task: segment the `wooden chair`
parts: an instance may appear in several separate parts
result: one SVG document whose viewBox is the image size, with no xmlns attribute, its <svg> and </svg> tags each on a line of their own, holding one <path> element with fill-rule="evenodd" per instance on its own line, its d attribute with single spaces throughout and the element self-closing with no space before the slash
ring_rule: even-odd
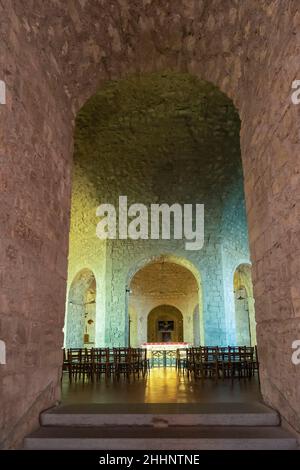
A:
<svg viewBox="0 0 300 470">
<path fill-rule="evenodd" d="M 213 378 L 217 379 L 219 374 L 218 369 L 217 353 L 218 347 L 200 347 L 198 351 L 194 353 L 194 372 L 195 378 L 201 378 L 202 380 L 205 378 Z"/>
<path fill-rule="evenodd" d="M 93 368 L 92 355 L 85 349 L 68 349 L 68 362 L 69 378 L 69 382 L 72 383 L 73 379 L 77 380 L 82 378 L 83 382 L 87 378 L 93 381 Z"/>
<path fill-rule="evenodd" d="M 112 370 L 109 353 L 109 348 L 93 348 L 92 350 L 92 354 L 93 372 L 97 380 L 101 379 L 101 375 L 104 375 L 106 380 L 107 379 L 111 376 Z"/>
<path fill-rule="evenodd" d="M 235 347 L 229 346 L 223 351 L 222 356 L 222 361 L 220 365 L 219 363 L 219 368 L 221 368 L 222 372 L 223 379 L 226 378 L 230 378 L 233 380 L 237 372 L 239 377 L 240 377 L 241 372 L 241 368 L 240 351 L 238 347 Z"/>
<path fill-rule="evenodd" d="M 142 372 L 142 376 L 145 377 L 145 375 L 149 372 L 150 368 L 150 365 L 149 360 L 147 356 L 147 349 L 145 348 L 140 348 L 138 349 L 140 356 L 140 367 Z"/>
<path fill-rule="evenodd" d="M 248 351 L 248 356 L 247 360 L 248 362 L 249 376 L 251 377 L 255 375 L 257 373 L 259 385 L 260 383 L 259 370 L 259 366 L 258 355 L 257 346 L 251 348 L 251 355 Z"/>
<path fill-rule="evenodd" d="M 200 352 L 200 348 L 195 348 L 191 347 L 186 350 L 186 370 L 188 378 L 192 378 L 191 377 L 193 373 L 195 377 L 195 366 L 197 354 L 201 353 Z"/>
<path fill-rule="evenodd" d="M 176 351 L 176 364 L 175 362 L 176 370 L 179 372 L 184 372 L 187 366 L 187 349 L 185 348 L 178 348 Z"/>
<path fill-rule="evenodd" d="M 113 348 L 114 360 L 114 365 L 115 375 L 117 379 L 118 380 L 119 380 L 121 375 L 129 380 L 130 380 L 130 374 L 132 370 L 131 355 L 130 357 L 131 352 L 131 348 Z"/>
</svg>

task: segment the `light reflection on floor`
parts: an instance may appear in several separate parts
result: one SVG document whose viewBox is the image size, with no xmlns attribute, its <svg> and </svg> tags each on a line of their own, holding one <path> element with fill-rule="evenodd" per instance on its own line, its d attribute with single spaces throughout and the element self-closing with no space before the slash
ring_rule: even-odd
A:
<svg viewBox="0 0 300 470">
<path fill-rule="evenodd" d="M 122 379 L 118 382 L 110 380 L 106 382 L 103 379 L 99 382 L 93 384 L 89 383 L 75 383 L 69 384 L 67 374 L 64 374 L 62 385 L 62 402 L 65 404 L 84 403 L 198 403 L 221 402 L 243 402 L 260 400 L 261 398 L 257 379 L 236 379 L 232 382 L 230 379 L 215 381 L 211 379 L 207 379 L 203 381 L 188 380 L 187 376 L 176 372 L 175 368 L 161 368 L 153 368 L 145 379 L 140 378 L 129 382 Z"/>
</svg>

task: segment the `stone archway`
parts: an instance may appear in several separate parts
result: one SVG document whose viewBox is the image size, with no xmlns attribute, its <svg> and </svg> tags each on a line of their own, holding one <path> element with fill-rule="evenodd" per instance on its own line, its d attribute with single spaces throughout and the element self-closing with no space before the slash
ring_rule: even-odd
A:
<svg viewBox="0 0 300 470">
<path fill-rule="evenodd" d="M 128 283 L 130 294 L 128 300 L 128 309 L 130 321 L 130 338 L 135 338 L 135 344 L 132 340 L 130 344 L 137 347 L 149 340 L 148 334 L 149 328 L 149 312 L 154 312 L 153 315 L 156 316 L 160 313 L 162 314 L 162 306 L 167 305 L 170 311 L 178 311 L 182 316 L 182 330 L 177 329 L 176 337 L 182 337 L 182 340 L 193 345 L 194 337 L 200 338 L 204 343 L 204 328 L 202 298 L 202 291 L 200 275 L 197 269 L 189 260 L 174 255 L 170 255 L 153 256 L 153 259 L 141 260 L 133 267 L 128 275 Z M 195 325 L 193 316 L 196 309 L 199 314 L 199 321 Z M 159 336 L 156 321 L 155 328 L 152 332 L 152 336 Z M 178 329 L 181 319 L 177 318 L 177 323 Z"/>
<path fill-rule="evenodd" d="M 96 311 L 96 284 L 95 277 L 92 271 L 88 269 L 83 269 L 75 277 L 70 287 L 67 302 L 67 312 L 65 330 L 65 348 L 79 348 L 95 346 L 95 333 Z"/>
<path fill-rule="evenodd" d="M 1 400 L 7 410 L 0 438 L 4 446 L 14 446 L 26 432 L 36 424 L 39 412 L 53 404 L 59 397 L 59 376 L 64 315 L 71 177 L 73 121 L 76 112 L 105 80 L 119 78 L 132 74 L 167 70 L 188 71 L 217 85 L 233 99 L 240 113 L 242 124 L 241 141 L 256 309 L 258 344 L 261 363 L 261 380 L 263 396 L 295 429 L 300 430 L 299 400 L 295 391 L 299 386 L 299 370 L 292 365 L 290 346 L 299 334 L 299 271 L 299 226 L 296 202 L 299 198 L 299 108 L 290 104 L 290 89 L 292 81 L 299 76 L 298 46 L 299 6 L 296 2 L 275 2 L 263 1 L 258 4 L 231 1 L 172 2 L 172 8 L 163 2 L 131 3 L 109 3 L 100 16 L 96 1 L 62 3 L 38 2 L 31 9 L 19 2 L 1 6 L 2 27 L 0 60 L 7 88 L 7 104 L 1 110 L 0 143 L 5 164 L 1 175 L 5 192 L 0 213 L 5 233 L 3 247 L 3 269 L 10 275 L 3 280 L 9 284 L 12 278 L 22 300 L 21 304 L 11 289 L 5 291 L 1 316 L 3 323 L 3 338 L 8 346 L 8 358 L 20 351 L 23 356 L 34 356 L 25 370 L 9 360 L 3 373 L 18 385 L 20 377 L 26 377 L 24 384 L 14 391 L 14 399 L 7 394 Z M 13 334 L 9 325 L 11 319 L 18 322 L 18 335 Z M 40 348 L 36 347 L 35 337 L 41 337 Z M 42 341 L 45 334 L 51 336 L 51 341 Z M 61 19 L 50 25 L 49 18 Z M 15 396 L 19 398 L 17 408 Z"/>
<path fill-rule="evenodd" d="M 255 312 L 252 281 L 251 270 L 251 264 L 240 264 L 235 270 L 233 282 L 234 286 L 235 304 L 236 334 L 237 340 L 237 344 L 246 345 L 256 345 L 256 329 Z"/>
</svg>

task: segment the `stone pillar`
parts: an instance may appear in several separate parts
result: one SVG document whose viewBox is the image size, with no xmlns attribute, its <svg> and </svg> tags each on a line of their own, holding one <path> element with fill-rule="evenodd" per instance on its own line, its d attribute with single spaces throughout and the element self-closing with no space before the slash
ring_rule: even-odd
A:
<svg viewBox="0 0 300 470">
<path fill-rule="evenodd" d="M 95 347 L 105 347 L 105 332 L 106 316 L 105 312 L 106 292 L 105 286 L 106 284 L 106 279 L 101 279 L 101 282 L 97 278 L 96 298 L 95 333 Z"/>
<path fill-rule="evenodd" d="M 126 271 L 124 271 L 123 265 L 119 261 L 118 254 L 113 252 L 113 243 L 108 240 L 107 251 L 106 276 L 106 287 L 105 285 L 106 297 L 105 341 L 106 347 L 125 347 L 128 345 L 129 323 L 129 317 L 128 306 L 129 301 L 126 283 Z"/>
<path fill-rule="evenodd" d="M 69 103 L 59 74 L 54 69 L 54 62 L 49 61 L 47 67 L 43 67 L 40 50 L 35 51 L 33 41 L 24 39 L 24 30 L 21 24 L 22 13 L 16 15 L 13 4 L 0 5 L 2 28 L 0 33 L 1 39 L 0 69 L 5 75 L 6 89 L 6 104 L 1 104 L 0 143 L 1 188 L 0 215 L 1 236 L 0 251 L 1 266 L 0 285 L 0 322 L 1 338 L 6 344 L 6 365 L 0 365 L 0 395 L 1 409 L 6 413 L 0 413 L 0 447 L 13 447 L 19 445 L 23 436 L 38 424 L 39 412 L 53 405 L 60 397 L 64 315 L 65 308 L 71 181 L 72 145 L 73 127 Z M 14 32 L 12 38 L 9 32 Z"/>
<path fill-rule="evenodd" d="M 228 327 L 230 324 L 226 319 L 226 315 L 222 261 L 221 251 L 219 246 L 215 245 L 213 253 L 209 257 L 203 265 L 201 272 L 202 279 L 203 299 L 204 336 L 205 345 L 227 345 L 230 341 L 231 343 L 232 331 L 228 331 Z"/>
</svg>

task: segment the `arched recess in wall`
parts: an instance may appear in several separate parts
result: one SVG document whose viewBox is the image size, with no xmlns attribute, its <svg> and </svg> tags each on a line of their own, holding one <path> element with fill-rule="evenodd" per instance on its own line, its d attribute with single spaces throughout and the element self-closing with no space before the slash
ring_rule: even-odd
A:
<svg viewBox="0 0 300 470">
<path fill-rule="evenodd" d="M 124 258 L 123 266 L 129 266 L 137 256 L 157 255 L 166 251 L 181 256 L 186 254 L 197 266 L 201 263 L 205 296 L 205 339 L 204 334 L 202 299 L 199 305 L 199 321 L 200 335 L 195 335 L 193 341 L 211 344 L 230 344 L 228 331 L 234 330 L 233 313 L 233 295 L 230 287 L 231 301 L 230 308 L 226 309 L 224 289 L 220 284 L 222 277 L 222 255 L 220 247 L 224 241 L 218 227 L 213 227 L 222 219 L 223 203 L 231 189 L 232 184 L 237 178 L 239 186 L 243 187 L 240 153 L 240 120 L 231 100 L 211 83 L 199 79 L 192 74 L 164 73 L 152 73 L 104 83 L 101 88 L 84 106 L 78 114 L 76 120 L 71 230 L 70 240 L 76 240 L 82 237 L 81 247 L 98 250 L 103 244 L 103 253 L 110 253 L 106 267 L 120 274 L 119 259 Z M 100 219 L 95 219 L 95 210 L 100 202 L 108 201 L 117 205 L 120 194 L 126 194 L 129 202 L 136 202 L 137 195 L 147 206 L 154 201 L 172 203 L 176 201 L 193 204 L 197 202 L 205 203 L 205 216 L 209 223 L 202 255 L 185 251 L 184 244 L 176 243 L 165 246 L 161 243 L 159 249 L 152 247 L 150 238 L 137 241 L 139 254 L 134 253 L 134 244 L 121 239 L 98 241 L 95 236 L 95 226 Z M 107 293 L 106 303 L 114 306 L 110 313 L 106 327 L 105 338 L 110 345 L 123 345 L 136 336 L 134 315 L 129 323 L 129 308 L 124 307 L 125 300 L 124 271 L 118 280 L 114 275 L 112 288 Z M 69 248 L 70 259 L 77 256 L 79 243 L 72 243 Z M 235 232 L 227 244 L 230 250 L 237 237 Z M 198 314 L 195 310 L 194 324 L 197 329 Z M 122 288 L 121 296 L 115 294 L 121 284 Z M 229 223 L 230 227 L 236 228 L 236 223 Z M 128 135 L 128 122 L 131 130 Z"/>
<path fill-rule="evenodd" d="M 183 317 L 183 331 L 182 340 L 194 344 L 195 337 L 204 342 L 204 334 L 201 279 L 198 269 L 189 260 L 172 254 L 155 256 L 138 261 L 131 269 L 127 278 L 127 307 L 128 313 L 130 345 L 136 347 L 143 343 L 148 341 L 148 316 L 149 312 L 162 305 L 168 305 L 182 313 Z M 194 317 L 196 311 L 200 320 L 196 324 L 197 332 L 194 331 L 195 326 Z"/>
<path fill-rule="evenodd" d="M 96 310 L 96 282 L 94 274 L 90 269 L 82 269 L 75 277 L 71 284 L 69 291 L 67 303 L 67 312 L 65 332 L 66 337 L 65 342 L 66 348 L 72 348 L 93 347 L 95 344 L 95 332 Z"/>
<path fill-rule="evenodd" d="M 291 40 L 294 30 L 290 25 L 296 16 L 297 2 L 291 2 L 290 8 L 285 10 L 285 21 L 281 21 L 284 6 L 282 2 L 272 2 L 269 9 L 263 6 L 251 16 L 245 32 L 245 26 L 249 12 L 242 2 L 235 3 L 236 9 L 228 8 L 226 2 L 220 2 L 220 8 L 224 5 L 219 22 L 214 2 L 210 2 L 212 10 L 206 12 L 204 6 L 195 9 L 195 18 L 191 23 L 191 9 L 184 6 L 185 2 L 173 2 L 175 10 L 167 10 L 154 41 L 151 30 L 161 12 L 153 5 L 152 10 L 156 16 L 151 17 L 147 7 L 130 41 L 138 47 L 134 49 L 124 41 L 119 41 L 133 25 L 130 19 L 120 24 L 113 49 L 110 40 L 103 39 L 104 28 L 96 21 L 89 21 L 89 15 L 95 15 L 88 2 L 80 2 L 86 7 L 81 16 L 85 18 L 82 27 L 70 28 L 70 34 L 77 34 L 68 42 L 77 46 L 69 48 L 64 60 L 54 60 L 62 50 L 57 46 L 52 66 L 59 67 L 60 87 L 70 99 L 70 107 L 66 101 L 59 112 L 56 100 L 42 99 L 48 91 L 45 87 L 37 87 L 37 96 L 49 109 L 47 113 L 53 136 L 60 130 L 64 135 L 59 152 L 51 144 L 53 154 L 67 155 L 72 146 L 64 123 L 71 112 L 95 92 L 100 82 L 109 77 L 117 78 L 124 74 L 136 71 L 140 74 L 150 70 L 188 70 L 219 85 L 239 102 L 245 118 L 242 136 L 248 199 L 250 227 L 254 233 L 251 238 L 252 247 L 260 239 L 260 254 L 266 253 L 266 261 L 256 280 L 257 284 L 265 278 L 266 294 L 273 280 L 268 272 L 269 260 L 289 262 L 288 255 L 294 251 L 289 243 L 283 250 L 280 258 L 276 250 L 271 250 L 265 237 L 261 236 L 271 221 L 273 229 L 272 237 L 276 246 L 284 236 L 281 229 L 286 211 L 277 211 L 275 225 L 273 205 L 281 201 L 283 207 L 296 211 L 297 179 L 291 172 L 297 168 L 299 149 L 296 124 L 289 126 L 295 143 L 289 146 L 289 164 L 288 173 L 293 189 L 288 196 L 284 190 L 279 191 L 273 203 L 272 192 L 274 187 L 281 188 L 283 158 L 275 158 L 286 154 L 286 139 L 278 123 L 284 114 L 285 122 L 296 122 L 297 107 L 291 105 L 288 110 L 283 104 L 287 94 L 280 93 L 287 81 L 287 77 L 296 77 L 299 63 L 295 58 L 295 41 Z M 289 273 L 282 287 L 286 302 L 284 308 L 274 295 L 266 305 L 259 298 L 260 317 L 268 322 L 266 332 L 264 324 L 260 329 L 264 376 L 263 392 L 269 403 L 279 408 L 288 420 L 292 414 L 290 410 L 297 409 L 297 398 L 293 392 L 297 378 L 291 364 L 287 363 L 286 377 L 291 377 L 287 384 L 279 372 L 280 361 L 275 361 L 278 366 L 274 367 L 269 358 L 276 354 L 284 356 L 286 349 L 286 339 L 278 322 L 293 332 L 295 319 L 293 307 L 297 308 L 297 299 L 294 294 L 298 277 Z M 57 220 L 57 229 L 63 233 L 66 241 L 69 184 L 67 176 L 71 158 L 61 159 L 60 178 L 62 183 L 61 190 L 57 192 L 66 217 L 56 217 L 58 203 L 49 205 L 49 221 Z M 54 277 L 46 262 L 41 264 L 38 254 L 39 244 L 36 244 L 36 265 L 41 269 L 40 278 L 44 284 L 53 284 L 53 291 L 59 291 L 64 282 L 62 276 Z M 276 76 L 276 87 L 269 87 L 269 81 L 263 79 L 265 71 L 258 61 L 248 61 L 249 50 L 255 50 L 258 58 L 270 57 L 275 50 L 275 60 L 270 61 L 270 76 Z M 49 383 L 48 369 L 54 377 L 54 372 L 42 362 L 40 368 L 40 389 L 37 394 Z M 62 328 L 64 302 L 63 298 L 58 300 L 53 312 L 60 321 L 56 327 L 58 333 Z M 58 257 L 67 251 L 60 238 L 53 240 L 53 251 Z M 46 140 L 40 128 L 36 127 L 33 143 L 40 142 L 47 154 Z M 274 184 L 270 184 L 269 171 L 261 171 L 262 163 L 271 162 L 277 165 L 273 172 Z M 22 392 L 25 398 L 29 389 L 27 403 L 32 403 L 31 369 L 28 374 L 27 387 Z M 248 47 L 240 47 L 237 55 L 237 38 L 246 36 Z M 26 106 L 28 127 L 31 125 L 34 111 L 31 106 Z M 50 40 L 43 52 L 50 58 L 55 51 Z M 270 111 L 266 120 L 267 132 L 261 132 L 263 124 L 258 116 L 266 115 L 265 111 Z M 35 281 L 35 294 L 33 300 L 43 294 L 42 285 Z M 296 229 L 292 216 L 286 221 L 287 230 Z M 191 35 L 182 34 L 185 25 L 192 25 L 193 31 Z M 272 287 L 278 292 L 282 278 L 278 275 Z M 25 74 L 30 74 L 32 61 L 27 61 Z M 10 60 L 18 57 L 17 52 L 12 48 Z M 265 145 L 266 135 L 273 135 L 269 145 Z M 258 22 L 262 25 L 260 29 L 261 41 L 255 26 Z M 46 305 L 48 294 L 44 288 L 43 301 Z M 60 346 L 59 333 L 57 335 L 56 351 Z M 40 175 L 45 169 L 41 166 L 36 168 Z M 280 48 L 284 37 L 287 48 Z M 104 53 L 97 44 L 108 48 Z M 14 17 L 8 8 L 7 18 Z M 65 15 L 66 22 L 70 23 L 70 15 Z M 171 41 L 174 31 L 178 40 Z M 45 234 L 50 228 L 44 223 Z M 31 184 L 29 177 L 23 184 Z M 260 194 L 250 197 L 258 189 Z M 34 144 L 29 154 L 34 155 Z M 49 158 L 44 162 L 49 169 Z M 38 192 L 36 205 L 40 204 Z M 55 367 L 60 368 L 59 358 Z M 8 419 L 11 426 L 15 419 Z M 274 24 L 280 25 L 280 29 L 274 28 Z M 35 73 L 37 82 L 40 73 Z M 103 16 L 103 21 L 107 21 L 107 15 Z M 12 122 L 7 121 L 8 130 Z M 11 138 L 10 132 L 3 133 Z M 97 31 L 99 38 L 93 38 Z M 37 33 L 32 28 L 31 35 Z M 85 67 L 77 67 L 84 62 Z M 56 400 L 51 393 L 51 401 Z M 256 253 L 254 262 L 258 261 Z"/>
<path fill-rule="evenodd" d="M 252 281 L 251 270 L 251 265 L 244 263 L 238 266 L 235 271 L 233 280 L 234 290 L 235 316 L 236 330 L 236 340 L 238 345 L 256 345 L 256 331 L 255 312 Z"/>
<path fill-rule="evenodd" d="M 184 335 L 183 332 L 183 316 L 180 310 L 174 306 L 168 305 L 159 305 L 150 311 L 148 315 L 147 322 L 147 342 L 183 342 Z"/>
</svg>

